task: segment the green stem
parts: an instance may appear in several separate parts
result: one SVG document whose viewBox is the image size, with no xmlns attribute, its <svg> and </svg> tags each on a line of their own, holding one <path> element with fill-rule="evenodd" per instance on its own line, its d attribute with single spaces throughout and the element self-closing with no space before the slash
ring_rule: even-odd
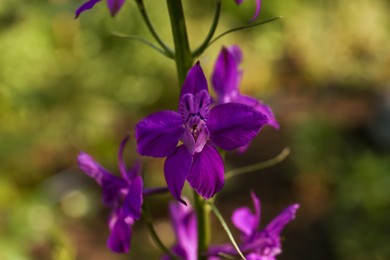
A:
<svg viewBox="0 0 390 260">
<path fill-rule="evenodd" d="M 193 53 L 193 57 L 196 57 L 200 55 L 206 50 L 208 46 L 210 41 L 214 35 L 215 32 L 217 27 L 220 15 L 221 7 L 221 0 L 216 0 L 216 7 L 214 15 L 213 21 L 208 34 L 203 42 Z"/>
<path fill-rule="evenodd" d="M 259 26 L 282 18 L 280 15 L 279 17 L 277 17 L 267 20 L 256 23 L 251 24 L 237 27 L 231 29 L 219 35 L 209 42 L 208 45 L 209 46 L 215 42 L 222 37 L 233 32 L 237 31 L 251 28 Z"/>
<path fill-rule="evenodd" d="M 136 0 L 137 5 L 140 12 L 144 21 L 148 28 L 154 38 L 163 49 L 166 54 L 166 56 L 172 58 L 174 57 L 174 53 L 173 52 L 164 42 L 160 37 L 154 28 L 152 24 L 146 11 L 146 9 L 144 5 L 144 1 L 142 0 Z"/>
<path fill-rule="evenodd" d="M 203 254 L 206 252 L 210 239 L 210 217 L 209 210 L 207 206 L 206 201 L 199 195 L 194 190 L 194 203 L 197 217 L 198 239 L 198 260 L 204 260 L 208 258 Z"/>
<path fill-rule="evenodd" d="M 160 249 L 170 257 L 175 260 L 181 260 L 181 258 L 168 249 L 163 243 L 159 237 L 157 233 L 154 228 L 153 223 L 150 212 L 149 208 L 144 204 L 143 207 L 143 211 L 142 211 L 144 219 L 147 225 L 149 231 L 153 240 Z"/>
<path fill-rule="evenodd" d="M 167 2 L 171 24 L 172 33 L 175 47 L 175 59 L 178 75 L 179 82 L 179 86 L 181 87 L 186 77 L 188 71 L 191 67 L 193 63 L 192 55 L 190 50 L 184 16 L 183 8 L 181 0 L 166 0 Z"/>
<path fill-rule="evenodd" d="M 209 201 L 208 203 L 210 206 L 215 215 L 218 219 L 226 232 L 234 247 L 237 251 L 241 258 L 245 260 L 246 259 L 245 257 L 239 248 L 229 228 L 221 214 L 217 208 L 213 203 Z"/>
<path fill-rule="evenodd" d="M 230 179 L 230 178 L 238 175 L 243 174 L 270 167 L 282 161 L 288 156 L 290 152 L 290 148 L 284 148 L 280 154 L 279 154 L 275 157 L 269 160 L 255 164 L 231 170 L 225 174 L 225 180 Z"/>
</svg>

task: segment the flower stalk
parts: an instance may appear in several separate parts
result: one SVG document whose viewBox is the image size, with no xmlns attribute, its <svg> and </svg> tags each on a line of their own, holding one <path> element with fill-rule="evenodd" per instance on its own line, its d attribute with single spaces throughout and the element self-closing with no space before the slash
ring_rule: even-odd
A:
<svg viewBox="0 0 390 260">
<path fill-rule="evenodd" d="M 205 260 L 208 258 L 203 254 L 206 252 L 208 245 L 210 241 L 210 211 L 207 206 L 206 201 L 199 195 L 194 191 L 193 193 L 194 197 L 194 202 L 197 219 L 198 235 L 198 259 L 201 260 Z"/>
<path fill-rule="evenodd" d="M 193 63 L 192 55 L 189 44 L 185 21 L 183 8 L 181 0 L 167 0 L 167 4 L 171 23 L 171 26 L 174 43 L 175 55 L 175 61 L 177 69 L 179 82 L 179 86 L 182 86 L 188 71 L 191 67 Z"/>
</svg>

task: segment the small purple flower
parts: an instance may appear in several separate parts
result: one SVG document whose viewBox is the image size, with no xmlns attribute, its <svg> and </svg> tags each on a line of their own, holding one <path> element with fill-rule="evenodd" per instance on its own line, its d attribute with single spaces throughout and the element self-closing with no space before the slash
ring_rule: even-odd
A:
<svg viewBox="0 0 390 260">
<path fill-rule="evenodd" d="M 281 247 L 280 234 L 285 225 L 295 218 L 296 211 L 299 207 L 299 204 L 292 204 L 285 209 L 263 229 L 259 231 L 260 219 L 260 200 L 253 192 L 251 194 L 254 205 L 254 215 L 248 207 L 239 208 L 234 211 L 232 217 L 232 222 L 241 231 L 241 242 L 240 249 L 248 260 L 276 260 L 276 256 L 282 252 Z M 209 249 L 208 255 L 213 256 L 218 256 L 219 253 L 223 253 L 231 255 L 237 255 L 237 252 L 232 245 L 223 245 L 219 246 L 214 246 Z"/>
<path fill-rule="evenodd" d="M 222 104 L 232 102 L 242 103 L 253 107 L 267 117 L 267 124 L 277 129 L 280 127 L 270 107 L 264 104 L 260 101 L 254 98 L 240 94 L 239 87 L 243 73 L 239 66 L 242 60 L 242 53 L 240 49 L 236 44 L 228 48 L 223 47 L 217 59 L 212 76 L 212 81 L 213 87 L 218 96 L 218 103 Z"/>
<path fill-rule="evenodd" d="M 180 197 L 186 179 L 196 192 L 208 200 L 216 193 L 222 189 L 224 182 L 224 170 L 223 161 L 215 146 L 227 150 L 231 150 L 248 144 L 257 134 L 267 120 L 264 114 L 245 104 L 233 103 L 222 104 L 210 109 L 210 97 L 207 82 L 199 62 L 191 68 L 183 85 L 179 103 L 179 112 L 171 111 L 161 111 L 148 116 L 137 124 L 136 129 L 137 148 L 140 155 L 156 157 L 168 157 L 165 161 L 164 170 L 167 185 L 170 191 L 175 198 L 185 204 Z M 179 140 L 183 143 L 177 146 Z"/>
<path fill-rule="evenodd" d="M 255 0 L 256 6 L 256 8 L 254 16 L 253 15 L 252 20 L 255 20 L 258 16 L 260 12 L 261 4 L 261 0 Z M 240 5 L 245 0 L 235 0 L 236 4 Z"/>
<path fill-rule="evenodd" d="M 170 206 L 170 215 L 176 238 L 176 244 L 172 247 L 172 252 L 179 256 L 183 259 L 188 260 L 197 260 L 197 245 L 198 241 L 197 230 L 197 225 L 196 216 L 189 203 L 187 207 L 180 203 L 175 202 L 171 202 L 169 206 Z M 166 255 L 161 260 L 167 260 L 172 259 Z"/>
<path fill-rule="evenodd" d="M 141 209 L 143 198 L 143 182 L 140 174 L 140 164 L 138 161 L 131 170 L 127 170 L 122 157 L 125 145 L 129 138 L 128 136 L 121 142 L 118 154 L 118 165 L 122 178 L 113 175 L 99 164 L 89 155 L 83 152 L 78 155 L 78 160 L 79 168 L 92 178 L 102 187 L 103 193 L 102 199 L 104 205 L 112 209 L 109 224 L 111 232 L 106 245 L 113 251 L 119 253 L 125 253 L 129 251 L 131 236 L 131 228 L 135 220 L 140 219 L 141 213 Z"/>
<path fill-rule="evenodd" d="M 125 1 L 126 0 L 107 0 L 107 4 L 108 8 L 110 11 L 111 16 L 114 17 L 118 12 L 121 8 Z M 95 4 L 101 1 L 102 0 L 90 0 L 82 4 L 76 11 L 75 15 L 76 19 L 81 13 L 90 9 L 94 7 Z"/>
</svg>

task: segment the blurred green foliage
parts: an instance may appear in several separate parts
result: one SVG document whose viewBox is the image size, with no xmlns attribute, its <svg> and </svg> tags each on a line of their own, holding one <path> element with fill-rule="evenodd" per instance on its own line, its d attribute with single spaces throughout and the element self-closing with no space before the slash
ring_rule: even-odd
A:
<svg viewBox="0 0 390 260">
<path fill-rule="evenodd" d="M 115 20 L 111 18 L 104 3 L 97 4 L 93 10 L 83 13 L 78 20 L 73 19 L 75 10 L 82 1 L 58 0 L 2 0 L 0 4 L 0 259 L 124 259 L 128 257 L 111 254 L 104 246 L 107 233 L 106 220 L 108 212 L 101 208 L 99 187 L 77 170 L 75 159 L 80 150 L 85 150 L 109 169 L 116 170 L 116 151 L 119 141 L 128 131 L 133 135 L 135 125 L 139 119 L 153 111 L 177 108 L 178 89 L 174 64 L 145 45 L 113 36 L 112 32 L 139 35 L 151 40 L 133 1 L 127 1 Z M 327 251 L 337 259 L 388 259 L 390 205 L 389 148 L 378 149 L 360 130 L 369 126 L 378 111 L 375 96 L 381 96 L 389 86 L 390 64 L 390 28 L 389 2 L 385 0 L 297 1 L 264 1 L 260 20 L 282 15 L 282 20 L 256 28 L 229 35 L 213 44 L 200 58 L 207 75 L 211 73 L 215 58 L 222 45 L 240 44 L 244 52 L 242 92 L 259 97 L 271 104 L 282 124 L 282 131 L 277 133 L 275 146 L 290 146 L 292 151 L 291 168 L 286 169 L 285 175 L 293 190 L 284 194 L 286 201 L 297 201 L 303 205 L 293 235 L 307 229 L 310 223 L 319 221 L 326 229 L 326 238 L 332 247 L 309 253 L 303 237 L 300 253 L 282 255 L 281 259 L 307 259 Z M 192 48 L 196 47 L 207 33 L 213 11 L 213 0 L 185 1 L 188 28 Z M 253 13 L 253 3 L 247 0 L 239 8 L 232 1 L 225 1 L 218 33 L 248 22 Z M 172 45 L 165 1 L 147 0 L 146 4 L 153 22 L 164 39 Z M 134 228 L 138 238 L 133 240 L 132 259 L 154 259 L 159 255 L 141 223 Z M 146 160 L 147 185 L 164 184 L 161 160 Z M 158 201 L 152 201 L 157 219 L 157 229 L 162 233 L 171 233 L 165 207 Z M 264 147 L 253 145 L 248 155 L 268 154 Z M 126 154 L 130 163 L 136 158 L 134 139 Z M 242 192 L 241 204 L 248 204 L 248 194 Z M 311 230 L 312 236 L 324 236 Z M 168 244 L 175 242 L 166 235 Z M 264 198 L 272 204 L 273 198 Z M 259 174 L 258 183 L 264 177 Z M 162 198 L 165 203 L 170 196 Z"/>
</svg>

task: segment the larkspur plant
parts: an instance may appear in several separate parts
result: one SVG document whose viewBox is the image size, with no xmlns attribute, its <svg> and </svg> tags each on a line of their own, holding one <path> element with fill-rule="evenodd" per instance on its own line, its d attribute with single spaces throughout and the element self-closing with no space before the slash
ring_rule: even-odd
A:
<svg viewBox="0 0 390 260">
<path fill-rule="evenodd" d="M 217 0 L 213 22 L 205 39 L 196 50 L 191 51 L 186 30 L 182 0 L 166 0 L 168 8 L 174 44 L 172 49 L 162 40 L 149 19 L 143 0 L 135 0 L 142 17 L 157 45 L 137 36 L 126 36 L 131 39 L 140 40 L 175 62 L 181 87 L 177 111 L 164 110 L 151 114 L 137 123 L 135 133 L 138 154 L 164 159 L 164 173 L 167 187 L 145 188 L 141 170 L 141 165 L 138 161 L 129 171 L 126 167 L 123 156 L 124 149 L 130 137 L 126 136 L 119 145 L 118 164 L 121 177 L 117 177 L 105 169 L 86 153 L 81 152 L 78 157 L 79 168 L 102 187 L 103 204 L 111 209 L 109 221 L 110 235 L 106 244 L 115 253 L 125 253 L 129 252 L 132 235 L 132 228 L 136 220 L 144 219 L 156 244 L 163 252 L 163 259 L 183 259 L 187 260 L 204 259 L 219 259 L 239 256 L 244 259 L 273 260 L 281 253 L 281 230 L 294 218 L 299 205 L 295 204 L 290 205 L 264 228 L 259 230 L 260 218 L 260 199 L 253 193 L 254 214 L 246 207 L 235 210 L 231 220 L 241 233 L 240 244 L 237 243 L 222 216 L 214 203 L 215 195 L 223 189 L 225 180 L 233 175 L 225 174 L 223 150 L 230 151 L 237 149 L 243 154 L 253 139 L 266 124 L 278 130 L 279 125 L 270 107 L 258 99 L 241 94 L 239 88 L 243 73 L 240 67 L 242 60 L 242 50 L 237 46 L 223 47 L 216 61 L 211 78 L 212 86 L 217 96 L 215 99 L 209 93 L 208 84 L 200 63 L 193 60 L 199 56 L 213 43 L 228 33 L 261 25 L 279 18 L 274 18 L 263 22 L 253 23 L 259 14 L 262 0 L 255 0 L 256 8 L 250 24 L 234 28 L 214 37 L 220 16 L 222 0 Z M 170 202 L 169 207 L 176 242 L 171 249 L 167 248 L 154 229 L 150 212 L 144 200 L 145 196 L 162 194 L 169 191 L 176 201 Z M 209 225 L 210 209 L 213 211 L 227 233 L 232 244 L 210 245 L 207 233 L 211 231 Z M 107 0 L 107 5 L 111 15 L 115 16 L 124 4 L 126 0 Z M 92 8 L 102 0 L 89 0 L 76 9 L 76 18 L 83 12 Z M 182 194 L 186 180 L 193 189 L 193 208 L 189 199 L 183 199 Z M 262 166 L 254 166 L 258 169 L 275 164 L 282 159 L 276 157 Z M 248 167 L 251 169 L 239 172 L 253 171 L 255 167 Z M 238 5 L 244 0 L 235 0 Z"/>
</svg>

